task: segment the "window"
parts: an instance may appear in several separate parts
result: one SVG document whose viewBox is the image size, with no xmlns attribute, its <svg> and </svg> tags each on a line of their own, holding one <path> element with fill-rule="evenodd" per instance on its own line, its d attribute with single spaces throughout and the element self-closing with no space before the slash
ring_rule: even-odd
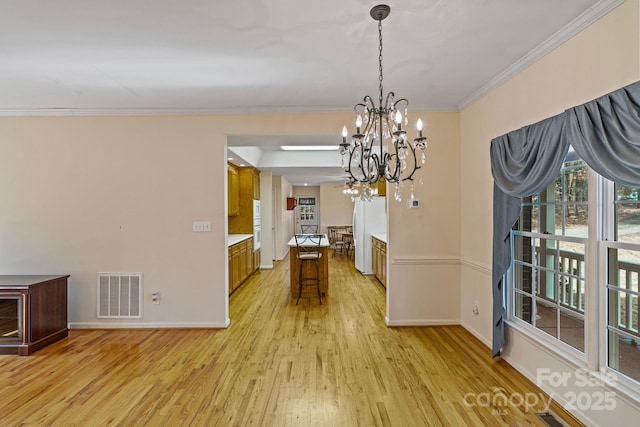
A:
<svg viewBox="0 0 640 427">
<path fill-rule="evenodd" d="M 523 198 L 520 217 L 512 232 L 512 267 L 509 274 L 509 317 L 512 322 L 528 331 L 543 344 L 588 365 L 615 372 L 629 390 L 640 396 L 640 328 L 638 313 L 638 301 L 640 297 L 640 201 L 638 197 L 639 188 L 612 183 L 590 171 L 583 162 L 570 152 L 556 180 L 541 193 Z M 597 236 L 597 244 L 589 245 L 589 236 Z M 597 200 L 589 200 L 589 186 L 598 189 L 590 193 Z M 598 308 L 598 313 L 588 313 L 589 307 Z"/>
<path fill-rule="evenodd" d="M 556 180 L 540 193 L 523 199 L 521 214 L 513 233 L 513 269 L 512 316 L 545 333 L 550 337 L 583 353 L 585 348 L 585 259 L 588 231 L 588 173 L 586 165 L 580 160 L 567 160 L 564 164 Z"/>
<path fill-rule="evenodd" d="M 605 230 L 605 239 L 602 243 L 603 251 L 606 255 L 606 303 L 607 319 L 606 324 L 607 366 L 635 380 L 640 382 L 640 337 L 638 321 L 638 308 L 640 265 L 640 203 L 638 199 L 638 188 L 615 184 L 613 194 L 609 199 L 609 207 L 612 201 L 613 218 L 612 225 Z"/>
</svg>

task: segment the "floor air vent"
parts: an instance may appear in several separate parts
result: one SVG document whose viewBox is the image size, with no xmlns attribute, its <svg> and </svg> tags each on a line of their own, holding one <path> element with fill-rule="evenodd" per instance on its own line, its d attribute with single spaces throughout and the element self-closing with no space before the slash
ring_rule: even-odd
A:
<svg viewBox="0 0 640 427">
<path fill-rule="evenodd" d="M 544 423 L 550 427 L 566 427 L 566 424 L 558 419 L 556 415 L 552 413 L 548 412 L 546 413 L 537 413 L 538 418 L 542 420 Z"/>
<path fill-rule="evenodd" d="M 98 318 L 142 318 L 142 273 L 98 273 Z"/>
</svg>

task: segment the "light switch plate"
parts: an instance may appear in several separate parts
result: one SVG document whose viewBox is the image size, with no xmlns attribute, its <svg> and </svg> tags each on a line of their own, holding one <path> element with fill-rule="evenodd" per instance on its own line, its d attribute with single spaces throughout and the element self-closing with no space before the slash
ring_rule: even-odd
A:
<svg viewBox="0 0 640 427">
<path fill-rule="evenodd" d="M 193 231 L 196 232 L 210 232 L 211 230 L 211 223 L 208 221 L 194 221 L 193 224 Z"/>
</svg>

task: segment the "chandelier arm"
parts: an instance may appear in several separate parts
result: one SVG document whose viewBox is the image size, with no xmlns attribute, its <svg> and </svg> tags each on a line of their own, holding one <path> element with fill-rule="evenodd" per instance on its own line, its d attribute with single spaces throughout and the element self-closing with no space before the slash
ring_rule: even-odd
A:
<svg viewBox="0 0 640 427">
<path fill-rule="evenodd" d="M 349 151 L 349 158 L 346 171 L 354 181 L 358 181 L 351 170 L 352 159 L 355 152 L 355 149 Z"/>
<path fill-rule="evenodd" d="M 398 174 L 399 164 L 397 157 L 397 154 L 391 154 L 387 153 L 387 159 L 388 172 L 386 176 L 387 181 L 391 183 L 396 183 L 401 180 Z M 395 170 L 391 171 L 391 165 L 394 164 L 394 169 Z"/>
<path fill-rule="evenodd" d="M 370 133 L 372 128 L 374 128 L 376 120 L 373 112 L 369 107 L 366 111 L 367 116 L 368 115 L 369 119 L 367 123 L 365 125 L 363 134 L 365 135 L 365 139 Z M 373 138 L 369 137 L 369 141 L 368 145 L 371 145 Z"/>
<path fill-rule="evenodd" d="M 367 155 L 366 164 L 365 163 L 365 152 L 369 152 L 370 154 L 370 149 L 366 148 L 364 143 L 360 146 L 361 152 L 360 161 L 358 165 L 359 168 L 364 178 L 365 179 L 359 180 L 362 182 L 370 182 L 368 172 L 370 160 L 370 155 Z M 365 171 L 365 167 L 366 165 L 366 169 Z"/>
<path fill-rule="evenodd" d="M 416 153 L 416 151 L 414 147 L 412 147 L 410 143 L 407 143 L 413 159 L 413 169 L 411 173 L 405 178 L 403 179 L 413 181 L 413 175 L 422 167 L 418 165 L 418 163 Z"/>
<path fill-rule="evenodd" d="M 379 158 L 377 154 L 373 154 L 372 153 L 371 158 L 373 161 L 373 168 L 374 174 L 370 178 L 370 182 L 376 183 L 380 176 L 379 173 L 379 169 L 380 163 Z"/>
<path fill-rule="evenodd" d="M 398 108 L 403 107 L 407 108 L 409 104 L 408 100 L 405 98 L 401 98 L 392 103 L 393 109 L 400 109 Z M 400 105 L 403 104 L 405 105 Z"/>
<path fill-rule="evenodd" d="M 394 102 L 395 94 L 394 92 L 390 91 L 387 95 L 385 101 L 384 108 L 387 112 L 391 112 L 395 107 L 396 102 Z"/>
<path fill-rule="evenodd" d="M 359 103 L 354 106 L 354 111 L 359 112 L 360 112 L 360 109 L 358 108 L 362 108 L 366 110 L 367 106 L 366 105 L 362 103 Z M 365 99 L 366 101 L 366 98 Z"/>
</svg>

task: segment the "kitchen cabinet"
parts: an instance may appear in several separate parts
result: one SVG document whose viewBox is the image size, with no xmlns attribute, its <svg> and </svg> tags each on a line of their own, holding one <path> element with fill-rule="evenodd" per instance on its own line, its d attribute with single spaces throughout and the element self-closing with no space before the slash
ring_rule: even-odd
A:
<svg viewBox="0 0 640 427">
<path fill-rule="evenodd" d="M 260 199 L 260 181 L 259 170 L 252 168 L 251 169 L 251 181 L 252 185 L 253 199 L 258 200 Z"/>
<path fill-rule="evenodd" d="M 236 244 L 229 247 L 229 293 L 231 293 L 238 288 L 241 282 L 240 263 L 240 250 L 244 243 L 240 243 Z"/>
<path fill-rule="evenodd" d="M 235 291 L 255 270 L 254 262 L 253 237 L 250 237 L 237 243 L 229 246 L 228 251 L 229 277 L 229 294 Z"/>
<path fill-rule="evenodd" d="M 261 253 L 259 248 L 258 250 L 254 251 L 253 254 L 253 270 L 254 272 L 259 269 L 259 268 L 261 264 Z"/>
<path fill-rule="evenodd" d="M 386 243 L 372 236 L 372 268 L 375 276 L 386 289 L 387 270 L 386 257 Z"/>
<path fill-rule="evenodd" d="M 228 190 L 228 216 L 235 216 L 239 215 L 240 211 L 240 196 L 239 175 L 238 171 L 234 165 L 228 164 L 227 168 Z"/>
<path fill-rule="evenodd" d="M 233 216 L 229 213 L 228 224 L 229 234 L 253 234 L 254 228 L 254 216 L 253 212 L 254 204 L 254 200 L 259 200 L 259 190 L 260 186 L 259 179 L 259 170 L 252 167 L 234 167 L 238 180 L 237 200 L 238 204 L 237 211 Z"/>
</svg>

